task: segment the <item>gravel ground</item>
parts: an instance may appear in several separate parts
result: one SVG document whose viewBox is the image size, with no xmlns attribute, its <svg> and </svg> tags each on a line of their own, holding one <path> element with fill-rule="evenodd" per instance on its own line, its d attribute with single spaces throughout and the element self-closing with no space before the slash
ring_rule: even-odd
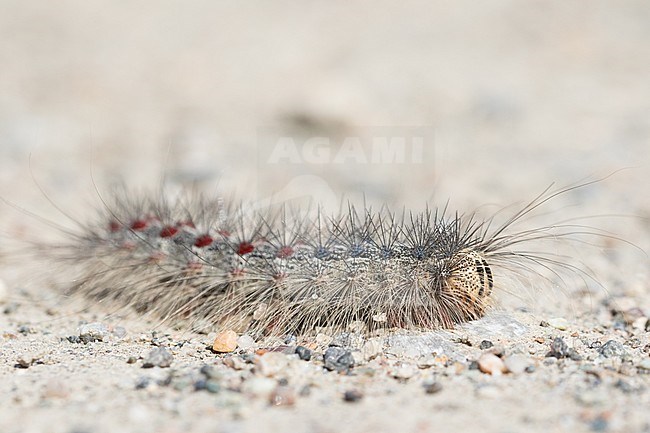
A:
<svg viewBox="0 0 650 433">
<path fill-rule="evenodd" d="M 255 5 L 197 2 L 187 5 L 143 1 L 129 5 L 68 1 L 47 6 L 0 0 L 0 196 L 20 207 L 0 206 L 0 432 L 211 431 L 215 432 L 300 431 L 573 431 L 650 432 L 650 400 L 650 201 L 646 190 L 650 182 L 650 8 L 644 0 L 609 3 L 495 1 L 487 3 L 402 2 L 295 4 L 281 1 Z M 611 176 L 553 199 L 523 224 L 544 226 L 577 216 L 579 224 L 611 232 L 613 237 L 573 237 L 581 241 L 532 245 L 584 270 L 558 278 L 544 271 L 503 283 L 495 309 L 485 318 L 449 331 L 384 335 L 368 339 L 355 335 L 316 335 L 255 341 L 237 335 L 237 348 L 224 354 L 213 351 L 217 334 L 194 334 L 131 315 L 114 314 L 103 305 L 84 306 L 61 297 L 60 287 L 70 283 L 66 270 L 48 265 L 25 239 L 49 240 L 93 216 L 100 203 L 95 187 L 108 195 L 116 178 L 133 188 L 156 187 L 163 176 L 174 185 L 194 182 L 209 190 L 217 181 L 222 191 L 257 200 L 276 192 L 338 203 L 341 197 L 421 208 L 426 201 L 488 214 L 529 201 L 553 182 L 560 186 Z M 387 135 L 399 137 L 425 136 L 423 157 L 402 163 L 374 164 L 361 159 L 275 164 L 269 156 L 277 137 L 328 137 L 336 143 L 348 136 L 366 140 Z"/>
</svg>

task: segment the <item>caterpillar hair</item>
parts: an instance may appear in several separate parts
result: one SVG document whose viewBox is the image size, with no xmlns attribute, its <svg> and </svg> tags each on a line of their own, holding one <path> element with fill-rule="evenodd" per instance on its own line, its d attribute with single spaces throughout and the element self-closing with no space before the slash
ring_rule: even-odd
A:
<svg viewBox="0 0 650 433">
<path fill-rule="evenodd" d="M 517 231 L 514 224 L 550 200 L 592 182 L 557 190 L 549 188 L 515 212 L 503 224 L 495 224 L 494 217 L 482 221 L 474 214 L 451 213 L 447 207 L 418 213 L 349 205 L 337 216 L 328 216 L 319 209 L 301 212 L 282 205 L 255 211 L 195 192 L 186 192 L 173 198 L 132 196 L 123 191 L 105 202 L 97 220 L 67 234 L 67 240 L 47 249 L 56 260 L 70 265 L 75 274 L 67 293 L 149 314 L 196 329 L 232 329 L 257 335 L 303 334 L 322 326 L 342 330 L 361 325 L 366 332 L 392 328 L 427 329 L 452 328 L 457 324 L 481 318 L 493 304 L 493 291 L 502 286 L 492 269 L 510 268 L 529 273 L 540 267 L 553 270 L 572 266 L 551 257 L 518 248 L 538 239 L 553 239 L 591 231 L 568 223 Z"/>
</svg>

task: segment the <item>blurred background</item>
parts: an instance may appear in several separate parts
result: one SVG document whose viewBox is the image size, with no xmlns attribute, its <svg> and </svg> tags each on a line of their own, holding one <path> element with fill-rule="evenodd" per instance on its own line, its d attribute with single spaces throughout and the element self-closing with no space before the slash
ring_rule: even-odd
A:
<svg viewBox="0 0 650 433">
<path fill-rule="evenodd" d="M 470 1 L 330 2 L 97 1 L 29 2 L 2 0 L 0 4 L 0 194 L 19 203 L 33 203 L 37 212 L 48 212 L 37 183 L 64 209 L 83 208 L 93 193 L 93 182 L 104 191 L 118 178 L 133 187 L 157 186 L 163 177 L 174 183 L 219 183 L 221 188 L 255 200 L 276 192 L 309 196 L 326 203 L 337 202 L 341 196 L 418 207 L 426 202 L 443 203 L 450 198 L 454 207 L 467 211 L 491 202 L 503 206 L 531 199 L 554 181 L 560 187 L 622 171 L 606 181 L 575 193 L 566 202 L 581 205 L 581 212 L 648 215 L 650 166 L 650 7 L 645 0 L 613 2 Z"/>
</svg>

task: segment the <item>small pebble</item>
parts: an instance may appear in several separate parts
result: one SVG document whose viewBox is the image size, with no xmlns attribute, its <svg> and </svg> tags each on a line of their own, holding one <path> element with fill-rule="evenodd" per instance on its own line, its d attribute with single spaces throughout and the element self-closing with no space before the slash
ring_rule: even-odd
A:
<svg viewBox="0 0 650 433">
<path fill-rule="evenodd" d="M 205 390 L 209 392 L 210 393 L 216 393 L 220 392 L 221 388 L 220 384 L 217 381 L 213 380 L 207 380 L 205 383 Z"/>
<path fill-rule="evenodd" d="M 126 360 L 127 364 L 133 364 L 137 362 L 137 357 L 133 356 L 131 356 Z"/>
<path fill-rule="evenodd" d="M 293 346 L 296 345 L 297 339 L 295 335 L 291 334 L 290 334 L 285 337 L 284 342 L 285 345 Z"/>
<path fill-rule="evenodd" d="M 349 390 L 344 393 L 343 400 L 346 402 L 356 402 L 360 401 L 363 397 L 363 395 L 360 391 L 356 390 Z"/>
<path fill-rule="evenodd" d="M 602 416 L 597 416 L 590 424 L 590 429 L 593 431 L 597 432 L 601 432 L 605 431 L 609 428 L 609 424 L 606 418 Z"/>
<path fill-rule="evenodd" d="M 168 367 L 172 364 L 173 360 L 173 356 L 166 348 L 162 347 L 158 347 L 151 350 L 148 355 L 144 359 L 142 367 L 145 368 L 159 367 L 164 368 Z"/>
<path fill-rule="evenodd" d="M 17 329 L 17 332 L 22 334 L 25 335 L 26 335 L 33 332 L 31 327 L 28 325 L 19 325 Z"/>
<path fill-rule="evenodd" d="M 292 406 L 295 404 L 296 398 L 295 392 L 292 387 L 280 385 L 273 390 L 269 396 L 269 401 L 270 405 L 275 406 Z"/>
<path fill-rule="evenodd" d="M 393 378 L 404 381 L 414 376 L 416 372 L 416 368 L 412 364 L 406 363 L 401 363 L 391 369 L 390 373 Z"/>
<path fill-rule="evenodd" d="M 252 377 L 244 382 L 242 386 L 242 391 L 248 394 L 252 395 L 256 397 L 268 397 L 275 390 L 277 386 L 277 382 L 271 378 L 261 377 Z"/>
<path fill-rule="evenodd" d="M 328 348 L 323 355 L 324 362 L 324 366 L 328 371 L 347 372 L 354 366 L 354 359 L 350 351 L 339 347 L 334 346 Z"/>
<path fill-rule="evenodd" d="M 569 325 L 569 323 L 566 319 L 562 318 L 553 318 L 548 320 L 548 325 L 556 329 L 561 330 L 563 331 L 568 329 Z"/>
<path fill-rule="evenodd" d="M 627 352 L 622 344 L 618 342 L 613 340 L 609 340 L 601 346 L 598 350 L 599 354 L 606 358 L 617 357 L 622 357 L 628 354 Z"/>
<path fill-rule="evenodd" d="M 519 355 L 515 354 L 508 357 L 504 359 L 504 363 L 507 371 L 515 375 L 524 373 L 529 364 L 528 359 L 523 355 Z"/>
<path fill-rule="evenodd" d="M 504 363 L 500 358 L 495 355 L 491 353 L 484 353 L 478 360 L 478 366 L 481 372 L 493 375 L 499 375 L 506 372 L 506 367 Z"/>
<path fill-rule="evenodd" d="M 143 377 L 145 376 L 138 378 L 135 385 L 135 389 L 144 389 L 150 385 L 151 381 L 149 377 Z"/>
<path fill-rule="evenodd" d="M 4 314 L 8 315 L 12 314 L 18 309 L 20 304 L 19 304 L 15 302 L 9 302 L 5 307 L 3 311 Z"/>
<path fill-rule="evenodd" d="M 553 341 L 550 346 L 550 352 L 546 353 L 546 357 L 553 357 L 558 359 L 565 358 L 569 358 L 576 361 L 583 359 L 573 348 L 569 348 L 568 346 L 561 337 L 556 337 Z"/>
<path fill-rule="evenodd" d="M 228 353 L 234 351 L 237 347 L 238 337 L 237 333 L 232 330 L 228 330 L 218 333 L 213 343 L 212 349 L 216 352 L 221 353 Z"/>
<path fill-rule="evenodd" d="M 285 370 L 289 362 L 289 357 L 288 357 L 282 353 L 276 352 L 268 352 L 263 355 L 256 358 L 254 362 L 256 366 L 256 371 L 262 375 L 268 377 L 274 376 L 279 373 Z"/>
<path fill-rule="evenodd" d="M 238 371 L 243 370 L 246 368 L 246 363 L 241 357 L 237 356 L 232 356 L 223 360 L 224 365 L 228 367 Z"/>
<path fill-rule="evenodd" d="M 20 368 L 28 368 L 33 365 L 40 362 L 42 355 L 40 354 L 36 354 L 30 353 L 32 354 L 24 354 L 17 358 L 17 362 L 15 367 Z"/>
<path fill-rule="evenodd" d="M 435 394 L 439 392 L 443 389 L 442 385 L 438 382 L 431 382 L 429 383 L 425 383 L 423 386 L 426 394 Z"/>
<path fill-rule="evenodd" d="M 346 347 L 350 347 L 351 339 L 351 335 L 345 331 L 334 336 L 332 340 L 329 344 L 329 346 Z"/>
<path fill-rule="evenodd" d="M 87 344 L 91 342 L 102 341 L 106 341 L 109 333 L 108 328 L 102 323 L 91 323 L 89 324 L 85 324 L 79 327 L 78 332 L 79 338 L 83 343 Z"/>
<path fill-rule="evenodd" d="M 301 360 L 308 361 L 311 359 L 312 353 L 309 349 L 303 346 L 297 346 L 296 348 L 296 352 Z"/>
<path fill-rule="evenodd" d="M 200 373 L 207 378 L 210 379 L 220 380 L 222 377 L 222 373 L 219 372 L 214 366 L 210 365 L 205 365 L 200 368 Z"/>
<path fill-rule="evenodd" d="M 490 348 L 493 347 L 493 343 L 491 341 L 487 340 L 482 340 L 479 347 L 480 347 L 481 350 L 485 350 Z"/>
<path fill-rule="evenodd" d="M 368 361 L 373 359 L 382 353 L 383 343 L 379 339 L 375 338 L 371 338 L 365 342 L 362 348 L 362 355 L 364 360 Z"/>
<path fill-rule="evenodd" d="M 54 379 L 47 382 L 43 391 L 43 398 L 57 398 L 64 399 L 69 397 L 70 393 L 68 388 L 65 383 L 58 379 Z"/>
<path fill-rule="evenodd" d="M 119 339 L 121 339 L 125 337 L 127 332 L 125 328 L 121 326 L 117 326 L 112 330 L 113 335 Z"/>
<path fill-rule="evenodd" d="M 251 336 L 247 334 L 244 334 L 237 338 L 237 347 L 242 350 L 247 350 L 252 349 L 255 345 L 255 341 Z"/>
<path fill-rule="evenodd" d="M 4 280 L 0 279 L 0 304 L 5 303 L 8 299 L 8 288 Z"/>
</svg>

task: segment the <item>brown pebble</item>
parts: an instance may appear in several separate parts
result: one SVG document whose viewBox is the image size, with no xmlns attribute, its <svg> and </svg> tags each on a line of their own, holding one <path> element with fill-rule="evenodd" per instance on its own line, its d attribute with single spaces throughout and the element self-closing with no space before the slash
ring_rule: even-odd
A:
<svg viewBox="0 0 650 433">
<path fill-rule="evenodd" d="M 275 388 L 269 397 L 269 403 L 273 406 L 293 406 L 296 400 L 296 396 L 294 391 L 292 387 L 284 385 L 280 385 Z"/>
<path fill-rule="evenodd" d="M 237 344 L 238 334 L 232 330 L 227 330 L 218 334 L 215 339 L 212 348 L 215 352 L 224 353 L 232 352 L 237 348 Z"/>
<path fill-rule="evenodd" d="M 503 361 L 497 356 L 491 353 L 484 353 L 478 360 L 478 365 L 481 372 L 493 375 L 499 375 L 507 371 L 506 367 Z"/>
</svg>

